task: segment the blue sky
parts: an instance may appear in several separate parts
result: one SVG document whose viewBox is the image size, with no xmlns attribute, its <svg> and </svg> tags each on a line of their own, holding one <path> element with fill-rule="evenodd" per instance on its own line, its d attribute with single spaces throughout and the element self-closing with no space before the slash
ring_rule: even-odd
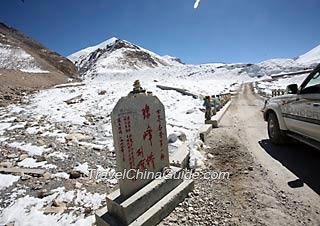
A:
<svg viewBox="0 0 320 226">
<path fill-rule="evenodd" d="M 1 0 L 0 7 L 0 21 L 15 27 L 50 48 L 66 56 L 78 50 L 98 43 L 115 36 L 129 41 L 162 55 L 171 55 L 179 57 L 186 63 L 229 62 L 256 62 L 272 58 L 289 58 L 297 56 L 320 44 L 320 0 L 201 0 L 198 10 L 193 9 L 194 0 L 37 0 L 11 0 Z"/>
</svg>

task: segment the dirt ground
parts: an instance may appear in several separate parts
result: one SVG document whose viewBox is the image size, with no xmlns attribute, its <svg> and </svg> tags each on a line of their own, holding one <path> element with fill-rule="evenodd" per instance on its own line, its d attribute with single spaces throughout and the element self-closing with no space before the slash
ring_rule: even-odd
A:
<svg viewBox="0 0 320 226">
<path fill-rule="evenodd" d="M 209 171 L 222 172 L 230 172 L 230 178 L 222 180 L 210 180 L 196 179 L 195 184 L 195 190 L 159 225 L 296 225 L 320 225 L 320 197 L 319 167 L 320 153 L 302 144 L 293 144 L 281 147 L 273 146 L 267 138 L 266 125 L 262 118 L 261 109 L 263 105 L 263 100 L 255 95 L 250 84 L 245 84 L 241 89 L 239 95 L 235 97 L 229 110 L 222 120 L 221 127 L 212 131 L 208 140 L 205 154 L 208 158 L 205 169 L 201 173 Z"/>
</svg>

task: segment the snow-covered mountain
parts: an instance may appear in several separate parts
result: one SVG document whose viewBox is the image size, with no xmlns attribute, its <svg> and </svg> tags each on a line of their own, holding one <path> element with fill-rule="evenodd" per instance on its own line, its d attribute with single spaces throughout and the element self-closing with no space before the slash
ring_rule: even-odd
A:
<svg viewBox="0 0 320 226">
<path fill-rule="evenodd" d="M 253 77 L 259 77 L 268 76 L 281 73 L 287 73 L 301 71 L 313 68 L 316 63 L 320 62 L 320 46 L 319 46 L 307 53 L 295 59 L 273 59 L 254 64 L 250 63 L 222 64 L 224 63 L 214 64 L 192 65 L 184 65 L 180 59 L 172 56 L 160 56 L 148 50 L 124 40 L 116 38 L 112 38 L 95 46 L 89 47 L 79 51 L 69 56 L 68 58 L 75 63 L 79 70 L 80 74 L 84 77 L 92 77 L 99 75 L 114 73 L 149 69 L 163 66 L 186 67 L 186 71 L 190 71 L 189 74 L 201 74 L 206 73 L 223 75 L 229 72 L 235 74 Z"/>
<path fill-rule="evenodd" d="M 296 59 L 296 63 L 297 62 L 305 64 L 315 64 L 320 63 L 320 45 L 319 45 L 310 51 L 300 56 Z"/>
<path fill-rule="evenodd" d="M 112 38 L 99 44 L 79 51 L 69 56 L 68 58 L 75 63 L 78 68 L 81 75 L 94 75 L 107 73 L 114 72 L 146 69 L 160 67 L 158 66 L 163 66 L 182 65 L 177 58 L 171 57 L 162 57 L 150 51 L 131 43 L 127 41 L 116 38 Z"/>
<path fill-rule="evenodd" d="M 287 73 L 301 71 L 311 69 L 315 67 L 316 65 L 320 63 L 320 45 L 308 52 L 296 58 L 290 59 L 273 59 L 267 60 L 257 64 L 254 64 L 248 68 L 246 69 L 247 73 L 252 75 L 255 74 L 260 77 L 262 76 L 283 73 Z"/>
</svg>

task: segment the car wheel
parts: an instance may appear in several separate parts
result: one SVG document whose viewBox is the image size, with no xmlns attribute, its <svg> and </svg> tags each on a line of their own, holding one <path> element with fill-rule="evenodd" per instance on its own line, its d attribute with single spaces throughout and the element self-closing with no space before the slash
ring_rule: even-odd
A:
<svg viewBox="0 0 320 226">
<path fill-rule="evenodd" d="M 275 113 L 270 113 L 268 119 L 268 132 L 269 138 L 273 144 L 281 144 L 286 143 L 287 139 L 286 133 L 280 129 L 279 123 L 277 117 Z"/>
</svg>

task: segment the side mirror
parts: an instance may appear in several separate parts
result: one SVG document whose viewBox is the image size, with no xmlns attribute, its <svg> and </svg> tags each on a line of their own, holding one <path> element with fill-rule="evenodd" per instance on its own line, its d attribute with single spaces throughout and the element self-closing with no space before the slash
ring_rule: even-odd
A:
<svg viewBox="0 0 320 226">
<path fill-rule="evenodd" d="M 298 85 L 296 84 L 291 84 L 287 86 L 286 90 L 288 94 L 297 94 L 298 92 Z"/>
</svg>

